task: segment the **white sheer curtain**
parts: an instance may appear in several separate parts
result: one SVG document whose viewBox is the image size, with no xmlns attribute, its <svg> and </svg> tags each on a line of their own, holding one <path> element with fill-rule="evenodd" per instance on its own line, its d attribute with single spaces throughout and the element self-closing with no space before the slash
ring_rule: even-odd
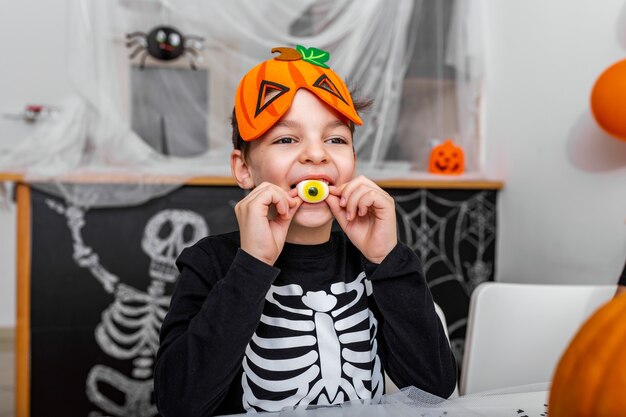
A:
<svg viewBox="0 0 626 417">
<path fill-rule="evenodd" d="M 105 1 L 77 0 L 71 3 L 68 36 L 68 69 L 75 93 L 58 104 L 58 115 L 42 122 L 35 131 L 16 147 L 0 153 L 0 171 L 22 171 L 28 179 L 52 178 L 49 189 L 82 206 L 134 205 L 167 192 L 194 175 L 230 175 L 228 156 L 231 150 L 230 116 L 237 82 L 249 68 L 271 57 L 270 49 L 276 46 L 311 45 L 331 52 L 329 65 L 357 90 L 357 97 L 373 98 L 373 107 L 363 115 L 364 126 L 357 129 L 355 143 L 361 172 L 378 176 L 407 176 L 424 169 L 423 161 L 435 141 L 451 136 L 466 149 L 469 171 L 479 172 L 477 114 L 481 74 L 480 21 L 479 0 L 305 0 L 297 1 L 275 0 L 117 0 Z M 173 26 L 183 34 L 203 37 L 203 41 L 189 45 L 188 53 L 175 61 L 158 61 L 148 56 L 145 69 L 139 69 L 139 57 L 129 58 L 136 46 L 126 47 L 126 34 L 139 31 L 147 33 L 156 26 Z M 89 175 L 119 175 L 129 180 L 116 186 L 65 185 L 67 175 Z M 437 51 L 434 65 L 439 70 L 410 73 L 425 46 Z M 173 176 L 170 184 L 160 184 L 157 176 Z M 192 50 L 197 50 L 196 71 L 191 69 Z M 446 8 L 437 8 L 436 3 L 447 3 Z M 421 27 L 433 28 L 430 33 Z"/>
</svg>

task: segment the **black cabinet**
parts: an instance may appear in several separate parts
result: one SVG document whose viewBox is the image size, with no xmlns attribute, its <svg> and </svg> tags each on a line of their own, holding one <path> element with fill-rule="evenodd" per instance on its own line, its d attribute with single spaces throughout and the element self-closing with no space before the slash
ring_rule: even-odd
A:
<svg viewBox="0 0 626 417">
<path fill-rule="evenodd" d="M 105 415 L 120 416 L 151 416 L 156 414 L 152 391 L 152 367 L 158 343 L 159 326 L 166 311 L 177 274 L 174 262 L 181 250 L 205 235 L 228 232 L 237 229 L 233 208 L 244 192 L 235 186 L 198 186 L 188 185 L 138 206 L 86 210 L 69 205 L 63 200 L 32 187 L 29 194 L 31 252 L 29 301 L 30 373 L 20 381 L 30 381 L 30 386 L 17 386 L 18 391 L 30 388 L 29 406 L 31 416 Z M 496 210 L 497 189 L 444 189 L 387 187 L 396 200 L 399 237 L 420 256 L 435 300 L 445 312 L 452 345 L 460 365 L 462 355 L 470 293 L 479 283 L 493 279 L 495 266 Z M 18 351 L 18 374 L 20 359 L 26 353 Z"/>
</svg>

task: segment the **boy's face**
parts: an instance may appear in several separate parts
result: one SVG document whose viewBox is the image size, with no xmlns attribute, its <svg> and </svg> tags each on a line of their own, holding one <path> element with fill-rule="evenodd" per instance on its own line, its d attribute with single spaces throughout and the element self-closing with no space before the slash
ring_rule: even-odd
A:
<svg viewBox="0 0 626 417">
<path fill-rule="evenodd" d="M 305 179 L 323 179 L 331 185 L 339 186 L 351 180 L 355 174 L 355 156 L 352 144 L 352 135 L 346 119 L 307 90 L 301 89 L 296 93 L 289 110 L 275 125 L 259 138 L 250 142 L 246 160 L 239 158 L 242 170 L 248 177 L 248 181 L 237 180 L 243 188 L 252 188 L 266 181 L 277 185 L 286 190 L 290 190 L 299 182 Z M 322 202 L 315 204 L 303 203 L 297 212 L 292 222 L 301 227 L 314 228 L 331 225 L 333 217 L 327 204 Z M 238 172 L 234 167 L 233 172 Z"/>
</svg>

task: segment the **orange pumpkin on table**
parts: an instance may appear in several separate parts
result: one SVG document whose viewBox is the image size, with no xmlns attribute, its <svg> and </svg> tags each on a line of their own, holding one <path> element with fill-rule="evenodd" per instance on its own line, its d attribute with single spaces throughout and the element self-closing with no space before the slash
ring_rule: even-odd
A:
<svg viewBox="0 0 626 417">
<path fill-rule="evenodd" d="M 430 155 L 429 166 L 429 172 L 434 174 L 457 175 L 464 172 L 464 151 L 450 139 L 446 139 L 443 144 L 438 145 L 433 148 Z"/>
<path fill-rule="evenodd" d="M 580 417 L 584 416 L 611 417 L 626 416 L 626 343 L 626 293 L 611 300 L 595 312 L 583 325 L 573 339 L 560 360 L 555 372 L 550 391 L 548 417 Z"/>
</svg>

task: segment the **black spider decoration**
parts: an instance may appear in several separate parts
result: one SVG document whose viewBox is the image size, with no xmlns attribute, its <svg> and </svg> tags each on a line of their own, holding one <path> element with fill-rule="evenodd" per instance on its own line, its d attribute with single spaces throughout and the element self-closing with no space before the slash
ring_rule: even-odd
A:
<svg viewBox="0 0 626 417">
<path fill-rule="evenodd" d="M 183 55 L 187 55 L 192 69 L 196 70 L 196 60 L 198 57 L 197 47 L 200 46 L 204 38 L 193 35 L 184 35 L 175 28 L 167 26 L 157 26 L 148 33 L 142 32 L 134 32 L 125 35 L 128 40 L 126 44 L 127 47 L 137 46 L 130 55 L 131 60 L 141 53 L 140 64 L 140 69 L 144 69 L 147 56 L 149 55 L 158 60 L 169 61 L 177 59 Z"/>
</svg>

